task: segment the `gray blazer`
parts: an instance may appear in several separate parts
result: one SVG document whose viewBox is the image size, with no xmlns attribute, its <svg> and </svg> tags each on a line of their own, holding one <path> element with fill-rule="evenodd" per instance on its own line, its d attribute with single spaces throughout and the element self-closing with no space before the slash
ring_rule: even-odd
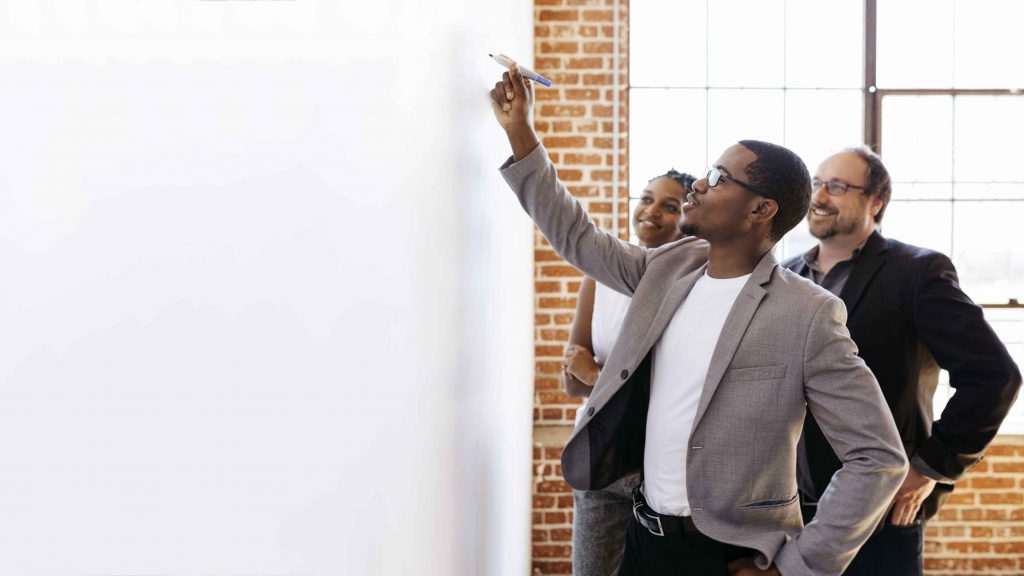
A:
<svg viewBox="0 0 1024 576">
<path fill-rule="evenodd" d="M 907 472 L 907 462 L 893 419 L 874 377 L 861 360 L 845 326 L 845 308 L 842 301 L 816 285 L 780 267 L 770 252 L 760 261 L 732 307 L 714 351 L 693 424 L 685 479 L 694 522 L 702 532 L 717 540 L 758 550 L 762 568 L 773 562 L 785 576 L 840 575 L 881 520 Z M 633 297 L 619 336 L 562 457 L 563 476 L 572 487 L 583 490 L 598 489 L 642 467 L 652 348 L 706 266 L 707 242 L 689 237 L 651 251 L 626 243 L 596 228 L 578 202 L 566 191 L 541 145 L 518 163 L 510 159 L 500 170 L 523 206 L 558 253 L 593 279 Z M 808 407 L 843 463 L 820 501 L 816 519 L 804 528 L 797 496 L 796 448 Z"/>
</svg>

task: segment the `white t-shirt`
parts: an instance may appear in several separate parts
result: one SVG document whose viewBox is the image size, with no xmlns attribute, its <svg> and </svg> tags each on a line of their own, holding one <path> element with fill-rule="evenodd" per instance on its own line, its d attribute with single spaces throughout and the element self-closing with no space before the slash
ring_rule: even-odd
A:
<svg viewBox="0 0 1024 576">
<path fill-rule="evenodd" d="M 689 439 L 698 404 L 712 356 L 726 319 L 739 293 L 751 275 L 727 279 L 715 279 L 704 274 L 696 283 L 667 326 L 654 348 L 649 408 L 647 417 L 643 492 L 649 505 L 658 513 L 676 516 L 690 516 L 686 484 L 686 467 Z"/>
<path fill-rule="evenodd" d="M 622 294 L 600 283 L 596 283 L 591 326 L 591 342 L 596 362 L 603 368 L 620 333 L 624 318 L 631 302 L 631 297 Z M 576 425 L 580 422 L 585 414 L 585 410 L 579 409 L 576 415 Z"/>
<path fill-rule="evenodd" d="M 621 330 L 624 318 L 631 302 L 631 298 L 612 289 L 600 283 L 596 283 L 592 318 L 591 335 L 593 350 L 597 362 L 602 368 L 608 358 Z"/>
</svg>

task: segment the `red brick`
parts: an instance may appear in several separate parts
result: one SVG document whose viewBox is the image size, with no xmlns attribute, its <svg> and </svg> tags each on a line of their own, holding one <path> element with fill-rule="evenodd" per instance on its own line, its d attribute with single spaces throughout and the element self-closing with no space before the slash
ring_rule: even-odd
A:
<svg viewBox="0 0 1024 576">
<path fill-rule="evenodd" d="M 556 24 L 552 26 L 552 36 L 555 38 L 575 38 L 577 35 L 576 31 L 577 27 L 574 22 L 573 24 Z"/>
<path fill-rule="evenodd" d="M 971 505 L 975 504 L 975 494 L 971 492 L 959 493 L 956 492 L 951 495 L 947 501 L 947 505 Z"/>
<path fill-rule="evenodd" d="M 584 10 L 582 15 L 584 21 L 591 22 L 612 22 L 614 19 L 614 12 L 610 10 Z"/>
<path fill-rule="evenodd" d="M 1001 542 L 993 543 L 992 546 L 993 551 L 997 554 L 1021 556 L 1024 555 L 1024 542 L 1017 541 L 1019 542 Z"/>
<path fill-rule="evenodd" d="M 554 281 L 537 281 L 535 284 L 535 293 L 558 293 L 562 291 L 562 286 L 560 282 Z"/>
<path fill-rule="evenodd" d="M 535 25 L 534 36 L 536 38 L 546 38 L 551 36 L 551 26 L 547 25 Z M 560 2 L 560 0 L 554 0 L 552 1 Z"/>
<path fill-rule="evenodd" d="M 564 159 L 564 163 L 568 165 L 601 165 L 602 161 L 602 156 L 598 153 L 589 153 L 585 154 L 577 153 L 566 153 Z"/>
<path fill-rule="evenodd" d="M 1014 462 L 1001 462 L 995 461 L 991 463 L 993 473 L 1024 473 L 1024 461 Z"/>
<path fill-rule="evenodd" d="M 556 42 L 540 42 L 540 53 L 545 54 L 578 54 L 580 47 L 578 42 L 564 41 L 560 41 Z"/>
<path fill-rule="evenodd" d="M 563 382 L 558 379 L 549 377 L 536 377 L 534 386 L 535 390 L 555 390 L 561 388 Z"/>
<path fill-rule="evenodd" d="M 534 262 L 561 262 L 562 258 L 557 253 L 550 249 L 538 249 L 534 251 Z"/>
<path fill-rule="evenodd" d="M 535 363 L 535 369 L 538 374 L 561 375 L 562 373 L 562 366 L 560 361 L 548 360 L 546 361 L 539 361 Z"/>
<path fill-rule="evenodd" d="M 539 542 L 547 542 L 549 539 L 549 532 L 546 530 L 542 530 L 532 529 L 532 542 L 536 543 Z"/>
<path fill-rule="evenodd" d="M 1012 570 L 1018 567 L 1015 559 L 1009 558 L 974 558 L 970 560 L 970 569 L 982 571 L 987 570 Z"/>
<path fill-rule="evenodd" d="M 541 420 L 547 422 L 555 421 L 559 421 L 563 419 L 563 410 L 559 408 L 545 408 L 541 410 Z"/>
<path fill-rule="evenodd" d="M 563 21 L 574 21 L 579 20 L 579 10 L 565 10 L 541 9 L 538 14 L 540 22 Z"/>
<path fill-rule="evenodd" d="M 547 89 L 545 90 L 538 90 L 535 94 L 535 100 L 538 102 L 554 102 L 561 101 L 563 97 L 559 89 Z"/>
<path fill-rule="evenodd" d="M 536 509 L 554 508 L 556 505 L 556 498 L 553 496 L 533 495 L 533 508 Z"/>
<path fill-rule="evenodd" d="M 593 86 L 595 85 L 600 86 L 611 85 L 613 82 L 613 75 L 610 73 L 586 73 L 582 75 L 583 84 L 587 86 Z"/>
<path fill-rule="evenodd" d="M 542 544 L 533 547 L 533 556 L 536 558 L 548 558 L 571 557 L 571 546 L 565 545 L 558 545 Z"/>
<path fill-rule="evenodd" d="M 614 54 L 614 42 L 587 42 L 583 44 L 583 50 L 584 54 Z M 621 54 L 621 47 L 620 52 Z"/>
<path fill-rule="evenodd" d="M 576 309 L 577 299 L 574 297 L 570 298 L 539 298 L 539 307 L 543 309 Z"/>
<path fill-rule="evenodd" d="M 565 89 L 565 98 L 569 100 L 587 100 L 592 101 L 601 99 L 601 94 L 600 90 L 594 89 Z"/>
<path fill-rule="evenodd" d="M 564 346 L 560 344 L 558 345 L 535 345 L 535 353 L 536 357 L 562 357 L 564 353 Z"/>
<path fill-rule="evenodd" d="M 572 538 L 572 530 L 568 528 L 554 528 L 550 530 L 551 540 L 557 542 L 571 542 Z"/>
<path fill-rule="evenodd" d="M 562 148 L 587 148 L 587 138 L 584 136 L 550 136 L 543 139 L 543 144 L 547 149 Z"/>
<path fill-rule="evenodd" d="M 569 331 L 562 329 L 549 329 L 542 331 L 542 338 L 547 341 L 566 342 L 569 337 Z"/>
<path fill-rule="evenodd" d="M 561 314 L 554 314 L 555 325 L 567 325 L 572 323 L 574 319 L 574 313 L 563 313 Z"/>
<path fill-rule="evenodd" d="M 960 554 L 966 554 L 977 553 L 981 554 L 988 553 L 991 548 L 990 544 L 987 542 L 948 542 L 944 545 L 946 549 Z"/>
<path fill-rule="evenodd" d="M 563 524 L 568 521 L 567 514 L 564 512 L 544 512 L 544 524 Z"/>
<path fill-rule="evenodd" d="M 1017 505 L 1024 504 L 1024 494 L 1017 492 L 1012 492 L 1010 493 L 980 493 L 979 495 L 981 504 L 984 505 L 992 504 L 997 505 Z"/>
<path fill-rule="evenodd" d="M 568 485 L 563 481 L 559 480 L 560 481 L 546 481 L 538 483 L 536 487 L 536 493 L 567 493 L 571 491 Z"/>
<path fill-rule="evenodd" d="M 566 495 L 562 496 L 557 496 L 557 504 L 558 508 L 568 509 L 572 509 L 573 505 L 573 497 L 570 495 Z"/>
<path fill-rule="evenodd" d="M 550 70 L 560 70 L 562 67 L 562 58 L 555 56 L 546 56 L 548 57 L 539 56 L 534 59 L 535 66 L 535 70 L 539 72 L 546 73 Z"/>
<path fill-rule="evenodd" d="M 571 562 L 565 561 L 552 561 L 534 560 L 532 567 L 532 575 L 559 575 L 572 573 Z"/>
<path fill-rule="evenodd" d="M 575 104 L 565 104 L 557 105 L 543 104 L 539 107 L 541 116 L 552 117 L 581 117 L 586 115 L 587 110 L 585 105 Z"/>
<path fill-rule="evenodd" d="M 969 563 L 968 559 L 941 558 L 926 558 L 924 560 L 925 568 L 926 572 L 942 570 L 954 570 L 961 574 L 968 568 Z"/>
<path fill-rule="evenodd" d="M 581 276 L 581 274 L 575 267 L 568 265 L 547 264 L 542 266 L 541 265 L 540 277 L 546 277 L 573 278 Z"/>
<path fill-rule="evenodd" d="M 571 70 L 601 69 L 605 67 L 605 59 L 602 57 L 591 57 L 570 58 L 566 64 L 566 68 Z"/>
<path fill-rule="evenodd" d="M 560 86 L 573 85 L 579 84 L 580 80 L 580 74 L 575 72 L 561 72 L 557 73 L 551 74 L 549 79 L 555 84 Z"/>
<path fill-rule="evenodd" d="M 985 452 L 985 457 L 998 456 L 1015 456 L 1018 452 L 1018 447 L 1010 445 L 997 445 L 990 445 Z"/>
<path fill-rule="evenodd" d="M 997 477 L 976 477 L 970 479 L 970 487 L 976 489 L 999 489 L 1014 488 L 1016 483 L 1013 478 Z"/>
<path fill-rule="evenodd" d="M 574 400 L 568 396 L 561 390 L 557 390 L 555 391 L 540 391 L 536 392 L 536 397 L 541 405 L 547 405 L 564 404 L 572 402 Z"/>
</svg>

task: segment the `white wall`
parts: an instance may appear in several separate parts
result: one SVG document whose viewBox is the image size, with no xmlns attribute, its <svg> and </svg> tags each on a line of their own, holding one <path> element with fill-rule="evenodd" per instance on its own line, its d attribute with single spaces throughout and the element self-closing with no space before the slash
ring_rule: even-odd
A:
<svg viewBox="0 0 1024 576">
<path fill-rule="evenodd" d="M 378 2 L 131 0 L 54 1 L 17 0 L 0 7 L 0 574 L 244 574 L 248 575 L 515 574 L 528 573 L 532 350 L 532 232 L 496 170 L 509 151 L 490 115 L 485 94 L 501 71 L 485 54 L 498 49 L 529 59 L 532 20 L 530 0 L 509 0 L 499 5 L 460 0 Z"/>
</svg>

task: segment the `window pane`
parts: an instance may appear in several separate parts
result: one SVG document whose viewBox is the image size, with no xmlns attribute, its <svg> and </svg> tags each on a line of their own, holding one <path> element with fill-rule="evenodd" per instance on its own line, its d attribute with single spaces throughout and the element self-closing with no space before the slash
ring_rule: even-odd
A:
<svg viewBox="0 0 1024 576">
<path fill-rule="evenodd" d="M 953 84 L 953 61 L 954 9 L 953 0 L 905 0 L 877 2 L 877 83 L 880 88 L 950 88 Z"/>
<path fill-rule="evenodd" d="M 631 196 L 639 196 L 650 177 L 663 173 L 673 167 L 680 171 L 698 175 L 706 165 L 706 91 L 689 89 L 632 89 L 630 95 L 630 156 L 629 184 Z"/>
<path fill-rule="evenodd" d="M 1024 37 L 1021 33 L 1021 26 L 1024 21 L 1024 3 L 1017 0 L 972 0 L 968 2 L 961 1 L 957 3 L 955 34 L 955 85 L 960 88 L 1024 88 Z"/>
<path fill-rule="evenodd" d="M 1024 181 L 1013 183 L 956 183 L 954 187 L 955 195 L 957 199 L 1014 200 L 1024 200 Z"/>
<path fill-rule="evenodd" d="M 708 94 L 708 164 L 712 163 L 729 146 L 743 139 L 754 139 L 777 143 L 783 142 L 784 103 L 782 90 L 710 90 Z"/>
<path fill-rule="evenodd" d="M 951 204 L 947 201 L 906 201 L 892 200 L 887 207 L 881 227 L 881 231 L 883 235 L 903 242 L 939 251 L 947 255 L 951 254 L 952 215 Z"/>
<path fill-rule="evenodd" d="M 832 0 L 825 2 L 818 0 L 786 0 L 786 86 L 860 88 L 863 83 L 863 0 Z"/>
<path fill-rule="evenodd" d="M 804 160 L 812 174 L 821 161 L 836 150 L 862 143 L 863 98 L 860 90 L 788 90 L 785 94 L 785 146 L 797 153 Z"/>
<path fill-rule="evenodd" d="M 629 40 L 630 72 L 630 83 L 635 86 L 667 86 L 702 87 L 706 86 L 707 27 L 706 0 L 680 0 L 669 2 L 659 2 L 652 0 L 638 0 L 630 3 L 630 36 Z"/>
<path fill-rule="evenodd" d="M 955 136 L 954 173 L 956 181 L 981 182 L 991 181 L 1024 182 L 1024 164 L 1021 160 L 1021 138 L 1024 133 L 1024 96 L 960 96 L 954 100 Z M 1024 69 L 1024 61 L 1019 65 Z"/>
<path fill-rule="evenodd" d="M 710 86 L 727 87 L 782 87 L 784 79 L 784 0 L 716 0 L 709 3 L 708 22 L 708 78 Z"/>
<path fill-rule="evenodd" d="M 1024 219 L 1024 202 L 957 202 L 955 206 L 954 223 L 954 261 L 957 267 L 962 288 L 975 302 L 990 303 L 1004 303 L 1012 297 L 1024 302 L 1024 242 L 1021 235 L 1020 224 Z"/>
<path fill-rule="evenodd" d="M 953 134 L 952 129 L 952 96 L 887 96 L 882 99 L 882 148 L 888 170 L 893 179 L 904 181 L 918 181 L 949 182 L 952 177 Z"/>
<path fill-rule="evenodd" d="M 817 244 L 818 240 L 811 235 L 808 228 L 806 219 L 796 226 L 782 238 L 775 253 L 777 259 L 782 262 L 796 255 L 802 254 L 809 250 Z"/>
<path fill-rule="evenodd" d="M 903 200 L 952 200 L 952 187 L 949 182 L 939 183 L 925 183 L 905 182 L 893 181 L 892 199 Z M 889 176 L 893 177 L 891 171 Z"/>
</svg>

